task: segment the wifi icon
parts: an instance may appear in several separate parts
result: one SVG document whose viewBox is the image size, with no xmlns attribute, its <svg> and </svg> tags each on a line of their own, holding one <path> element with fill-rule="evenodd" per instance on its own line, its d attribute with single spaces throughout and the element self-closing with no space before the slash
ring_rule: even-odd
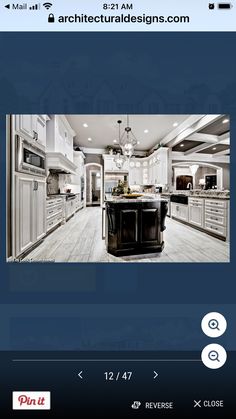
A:
<svg viewBox="0 0 236 419">
<path fill-rule="evenodd" d="M 52 7 L 52 3 L 46 2 L 48 3 L 44 3 L 43 5 L 47 10 L 51 8 Z"/>
</svg>

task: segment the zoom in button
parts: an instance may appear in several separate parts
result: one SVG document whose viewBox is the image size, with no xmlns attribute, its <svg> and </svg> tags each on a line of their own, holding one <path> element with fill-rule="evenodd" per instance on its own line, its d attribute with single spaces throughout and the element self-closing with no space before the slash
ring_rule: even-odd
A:
<svg viewBox="0 0 236 419">
<path fill-rule="evenodd" d="M 225 332 L 227 327 L 227 323 L 225 317 L 221 314 L 217 312 L 210 312 L 204 316 L 202 320 L 201 325 L 202 330 L 208 337 L 215 338 L 222 336 Z"/>
</svg>

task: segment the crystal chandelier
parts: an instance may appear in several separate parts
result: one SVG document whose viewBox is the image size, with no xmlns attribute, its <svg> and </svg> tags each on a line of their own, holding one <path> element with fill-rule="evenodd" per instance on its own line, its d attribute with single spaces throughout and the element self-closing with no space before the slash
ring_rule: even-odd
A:
<svg viewBox="0 0 236 419">
<path fill-rule="evenodd" d="M 114 161 L 118 169 L 121 169 L 126 159 L 130 159 L 131 157 L 134 153 L 134 148 L 137 143 L 138 142 L 129 125 L 129 117 L 127 114 L 127 125 L 121 137 L 120 124 L 121 126 L 122 121 L 120 120 L 117 121 L 119 128 L 119 144 L 121 148 L 122 152 L 118 152 L 116 156 L 114 157 Z"/>
<path fill-rule="evenodd" d="M 122 155 L 120 151 L 119 151 L 114 158 L 114 161 L 118 169 L 121 169 L 122 168 L 124 163 L 126 159 L 127 158 L 123 155 Z M 120 132 L 120 124 L 123 122 L 120 120 L 117 121 L 119 128 L 119 146 L 120 144 L 121 137 Z"/>
<path fill-rule="evenodd" d="M 119 135 L 119 144 L 120 144 L 123 154 L 125 157 L 129 158 L 132 156 L 134 152 L 134 148 L 137 143 L 138 142 L 129 125 L 129 117 L 127 114 L 127 125 L 122 136 Z M 119 133 L 120 135 L 120 125 L 122 121 L 118 120 L 119 128 Z"/>
</svg>

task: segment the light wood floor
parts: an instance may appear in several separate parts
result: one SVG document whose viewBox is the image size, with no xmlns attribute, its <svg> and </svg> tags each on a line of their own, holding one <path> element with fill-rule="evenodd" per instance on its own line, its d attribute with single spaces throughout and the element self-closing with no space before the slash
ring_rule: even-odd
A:
<svg viewBox="0 0 236 419">
<path fill-rule="evenodd" d="M 164 234 L 165 247 L 162 253 L 134 256 L 127 256 L 118 258 L 108 254 L 105 247 L 105 242 L 102 238 L 102 217 L 101 208 L 92 207 L 79 210 L 65 225 L 61 226 L 56 230 L 46 237 L 44 241 L 25 258 L 34 261 L 53 260 L 56 262 L 160 262 L 229 262 L 229 244 L 222 241 L 169 218 L 166 219 L 166 230 Z"/>
</svg>

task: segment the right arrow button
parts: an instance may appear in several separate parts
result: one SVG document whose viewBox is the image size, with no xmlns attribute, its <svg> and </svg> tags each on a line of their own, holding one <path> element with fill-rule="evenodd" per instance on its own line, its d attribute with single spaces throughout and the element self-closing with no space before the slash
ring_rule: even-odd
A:
<svg viewBox="0 0 236 419">
<path fill-rule="evenodd" d="M 153 371 L 154 375 L 153 379 L 155 380 L 159 375 L 156 371 Z"/>
</svg>

